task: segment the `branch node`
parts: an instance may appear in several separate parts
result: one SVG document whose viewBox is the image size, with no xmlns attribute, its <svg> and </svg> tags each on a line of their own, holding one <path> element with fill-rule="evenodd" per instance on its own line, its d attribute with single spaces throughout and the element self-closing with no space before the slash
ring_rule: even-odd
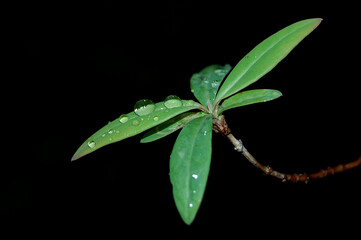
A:
<svg viewBox="0 0 361 240">
<path fill-rule="evenodd" d="M 242 141 L 239 139 L 237 144 L 237 141 L 236 143 L 236 147 L 235 145 L 234 150 L 238 151 L 238 152 L 242 153 L 244 149 Z"/>
<path fill-rule="evenodd" d="M 264 170 L 265 175 L 271 175 L 273 171 L 273 170 L 270 166 L 266 166 L 265 171 Z"/>
</svg>

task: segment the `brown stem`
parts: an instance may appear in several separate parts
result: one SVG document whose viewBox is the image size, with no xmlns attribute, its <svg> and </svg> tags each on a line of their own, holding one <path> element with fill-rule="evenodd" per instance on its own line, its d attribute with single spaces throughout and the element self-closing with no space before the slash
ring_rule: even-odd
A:
<svg viewBox="0 0 361 240">
<path fill-rule="evenodd" d="M 323 178 L 331 174 L 339 173 L 356 167 L 361 165 L 361 156 L 356 160 L 350 163 L 337 165 L 336 167 L 329 167 L 326 169 L 321 170 L 315 173 L 309 174 L 304 173 L 298 174 L 292 174 L 282 173 L 277 171 L 273 169 L 269 166 L 266 166 L 258 162 L 248 151 L 244 146 L 241 140 L 236 139 L 230 131 L 226 122 L 225 121 L 224 116 L 222 116 L 220 121 L 214 121 L 214 125 L 221 124 L 223 126 L 214 126 L 214 130 L 219 133 L 227 137 L 234 146 L 235 150 L 242 153 L 246 158 L 250 162 L 256 167 L 261 170 L 267 175 L 270 175 L 280 179 L 283 181 L 299 182 L 303 182 L 307 183 L 310 179 Z M 223 131 L 219 131 L 220 128 Z"/>
<path fill-rule="evenodd" d="M 361 164 L 361 157 L 354 161 L 346 164 L 341 164 L 334 167 L 329 167 L 326 169 L 321 170 L 315 173 L 309 174 L 304 173 L 300 174 L 292 174 L 282 173 L 277 171 L 273 169 L 269 166 L 266 166 L 258 162 L 248 151 L 243 145 L 241 141 L 236 139 L 230 132 L 227 137 L 231 142 L 234 146 L 235 150 L 242 153 L 247 159 L 250 162 L 256 167 L 263 171 L 266 175 L 270 175 L 280 179 L 283 181 L 299 182 L 303 182 L 307 183 L 310 179 L 323 178 L 331 174 L 332 175 L 336 173 L 344 172 L 345 171 L 356 167 Z"/>
</svg>

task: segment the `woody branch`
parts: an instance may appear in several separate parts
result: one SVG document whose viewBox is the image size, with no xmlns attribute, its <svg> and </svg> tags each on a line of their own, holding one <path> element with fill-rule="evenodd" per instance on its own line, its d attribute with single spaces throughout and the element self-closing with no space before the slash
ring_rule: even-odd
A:
<svg viewBox="0 0 361 240">
<path fill-rule="evenodd" d="M 311 174 L 303 173 L 299 174 L 295 173 L 294 174 L 282 173 L 273 169 L 269 166 L 266 166 L 257 161 L 248 151 L 244 146 L 241 140 L 235 138 L 231 132 L 225 120 L 224 116 L 220 116 L 222 118 L 213 120 L 214 125 L 213 130 L 217 133 L 219 133 L 227 137 L 232 144 L 234 145 L 234 149 L 239 152 L 243 154 L 246 159 L 256 167 L 261 170 L 267 175 L 273 176 L 282 180 L 283 181 L 299 182 L 303 182 L 307 183 L 310 179 L 323 178 L 329 175 L 334 175 L 332 174 L 343 172 L 361 165 L 361 156 L 356 160 L 352 162 L 344 164 L 340 164 L 334 167 L 328 167 L 327 169 L 323 169 L 317 172 Z"/>
</svg>

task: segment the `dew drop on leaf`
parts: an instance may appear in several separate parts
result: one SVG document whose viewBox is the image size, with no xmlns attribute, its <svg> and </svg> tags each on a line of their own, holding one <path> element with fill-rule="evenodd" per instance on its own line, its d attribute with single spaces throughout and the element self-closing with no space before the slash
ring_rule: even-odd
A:
<svg viewBox="0 0 361 240">
<path fill-rule="evenodd" d="M 147 99 L 144 99 L 137 101 L 134 107 L 134 111 L 138 116 L 142 116 L 147 115 L 153 112 L 155 108 L 155 104 L 151 100 Z"/>
<path fill-rule="evenodd" d="M 217 75 L 222 77 L 226 75 L 227 71 L 223 69 L 217 69 L 213 71 L 215 72 L 214 73 L 218 74 Z"/>
<path fill-rule="evenodd" d="M 126 123 L 127 122 L 129 118 L 126 114 L 122 114 L 119 119 L 120 122 L 122 123 Z"/>
<path fill-rule="evenodd" d="M 164 101 L 164 103 L 165 107 L 170 108 L 168 109 L 178 107 L 182 106 L 182 102 L 180 98 L 178 96 L 174 95 L 169 95 Z"/>
<path fill-rule="evenodd" d="M 160 118 L 156 116 L 152 119 L 155 121 L 158 121 L 159 119 Z"/>
<path fill-rule="evenodd" d="M 96 145 L 97 144 L 93 141 L 89 141 L 88 144 L 88 145 L 90 148 L 94 148 Z"/>
<path fill-rule="evenodd" d="M 135 119 L 132 123 L 133 126 L 135 126 L 139 125 L 140 121 L 136 119 L 136 121 Z"/>
<path fill-rule="evenodd" d="M 192 100 L 187 100 L 189 101 L 184 101 L 183 106 L 192 106 L 196 103 Z"/>
</svg>

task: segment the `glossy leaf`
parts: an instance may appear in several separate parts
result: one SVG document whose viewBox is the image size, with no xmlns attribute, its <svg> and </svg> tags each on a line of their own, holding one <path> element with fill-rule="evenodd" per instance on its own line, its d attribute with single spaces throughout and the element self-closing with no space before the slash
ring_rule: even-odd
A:
<svg viewBox="0 0 361 240">
<path fill-rule="evenodd" d="M 170 177 L 173 188 L 173 196 L 178 210 L 185 223 L 190 224 L 192 223 L 199 208 L 202 200 L 206 185 L 210 166 L 212 146 L 211 147 L 212 133 L 212 118 L 209 114 L 208 115 L 195 119 L 186 125 L 181 131 L 175 143 L 170 159 Z"/>
<path fill-rule="evenodd" d="M 252 104 L 256 103 L 269 101 L 277 98 L 283 95 L 282 94 L 281 92 L 277 90 L 265 89 L 257 89 L 255 90 L 250 90 L 241 92 L 232 96 L 227 99 L 224 100 L 220 107 L 218 111 L 219 115 L 226 110 L 234 108 Z"/>
<path fill-rule="evenodd" d="M 200 103 L 207 108 L 209 103 L 213 107 L 215 97 L 221 83 L 230 70 L 231 66 L 227 64 L 225 66 L 217 65 L 211 65 L 205 68 L 198 73 L 193 74 L 190 81 L 191 90 Z"/>
<path fill-rule="evenodd" d="M 309 19 L 297 22 L 285 28 L 274 34 L 259 44 L 238 63 L 225 80 L 218 93 L 215 101 L 218 102 L 225 98 L 232 95 L 253 83 L 263 76 L 275 67 L 282 59 L 286 57 L 291 50 L 320 24 L 322 19 L 318 18 L 313 19 Z"/>
<path fill-rule="evenodd" d="M 199 107 L 199 104 L 191 100 L 181 100 L 181 106 L 168 108 L 161 102 L 154 104 L 151 102 L 154 106 L 144 105 L 145 100 L 141 106 L 142 101 L 137 102 L 135 111 L 138 113 L 133 112 L 122 115 L 99 130 L 90 137 L 81 145 L 72 158 L 73 161 L 104 146 L 133 136 L 158 125 L 180 114 Z"/>
<path fill-rule="evenodd" d="M 145 133 L 141 140 L 141 143 L 146 143 L 154 141 L 162 138 L 182 128 L 188 123 L 196 118 L 198 118 L 204 115 L 206 113 L 202 112 L 196 112 L 198 113 L 190 112 L 186 112 L 175 117 L 153 128 L 149 131 Z"/>
</svg>

